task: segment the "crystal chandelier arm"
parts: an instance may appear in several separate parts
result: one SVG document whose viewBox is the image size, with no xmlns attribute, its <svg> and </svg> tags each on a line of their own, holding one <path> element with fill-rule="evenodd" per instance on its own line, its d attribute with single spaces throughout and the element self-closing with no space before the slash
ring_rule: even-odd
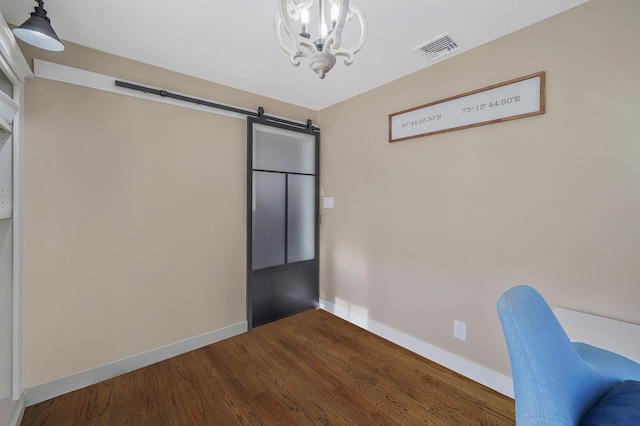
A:
<svg viewBox="0 0 640 426">
<path fill-rule="evenodd" d="M 340 48 L 333 52 L 336 57 L 340 56 L 344 57 L 344 61 L 345 65 L 351 65 L 354 60 L 354 56 L 363 46 L 366 40 L 368 32 L 367 23 L 366 19 L 362 10 L 358 5 L 352 4 L 349 9 L 349 12 L 353 15 L 349 18 L 352 19 L 354 16 L 358 18 L 360 26 L 360 35 L 358 43 L 354 47 L 348 48 Z"/>
</svg>

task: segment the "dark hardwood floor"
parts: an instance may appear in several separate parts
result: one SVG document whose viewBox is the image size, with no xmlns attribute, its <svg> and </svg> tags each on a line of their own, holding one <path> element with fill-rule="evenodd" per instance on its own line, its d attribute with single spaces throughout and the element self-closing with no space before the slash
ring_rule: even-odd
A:
<svg viewBox="0 0 640 426">
<path fill-rule="evenodd" d="M 315 425 L 515 425 L 514 401 L 459 375 L 321 310 L 311 310 L 255 329 L 249 332 L 53 399 L 28 407 L 21 425 Z"/>
</svg>

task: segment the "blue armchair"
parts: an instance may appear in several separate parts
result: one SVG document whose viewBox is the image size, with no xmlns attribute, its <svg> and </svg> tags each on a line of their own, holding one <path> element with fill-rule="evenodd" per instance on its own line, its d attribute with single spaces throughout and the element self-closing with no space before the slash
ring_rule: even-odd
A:
<svg viewBox="0 0 640 426">
<path fill-rule="evenodd" d="M 640 425 L 640 364 L 622 356 L 587 344 L 571 342 L 542 296 L 532 287 L 521 285 L 509 289 L 498 298 L 497 308 L 508 348 L 514 385 L 516 410 L 516 422 L 518 426 L 595 425 Z"/>
</svg>

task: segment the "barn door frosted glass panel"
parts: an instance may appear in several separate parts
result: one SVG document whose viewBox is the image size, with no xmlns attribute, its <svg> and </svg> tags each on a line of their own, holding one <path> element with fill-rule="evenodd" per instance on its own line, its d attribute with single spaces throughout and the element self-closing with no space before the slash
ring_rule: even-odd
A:
<svg viewBox="0 0 640 426">
<path fill-rule="evenodd" d="M 294 262 L 314 259 L 315 253 L 315 176 L 301 175 L 289 175 L 288 180 L 288 219 L 287 228 L 287 258 L 288 262 Z"/>
<path fill-rule="evenodd" d="M 253 169 L 264 170 L 269 170 L 292 173 L 311 174 L 315 174 L 315 136 L 302 133 L 296 133 L 272 127 L 256 124 L 254 128 L 253 161 Z"/>
<path fill-rule="evenodd" d="M 254 270 L 271 266 L 285 264 L 286 184 L 286 175 L 281 173 L 260 172 L 253 171 L 253 194 L 252 207 L 253 211 L 252 234 L 252 266 Z"/>
</svg>

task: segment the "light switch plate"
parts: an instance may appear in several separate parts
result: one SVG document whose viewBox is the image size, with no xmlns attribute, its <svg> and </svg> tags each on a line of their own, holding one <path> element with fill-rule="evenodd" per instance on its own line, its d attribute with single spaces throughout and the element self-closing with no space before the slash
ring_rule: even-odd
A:
<svg viewBox="0 0 640 426">
<path fill-rule="evenodd" d="M 334 208 L 334 198 L 332 197 L 323 197 L 323 208 Z"/>
</svg>

